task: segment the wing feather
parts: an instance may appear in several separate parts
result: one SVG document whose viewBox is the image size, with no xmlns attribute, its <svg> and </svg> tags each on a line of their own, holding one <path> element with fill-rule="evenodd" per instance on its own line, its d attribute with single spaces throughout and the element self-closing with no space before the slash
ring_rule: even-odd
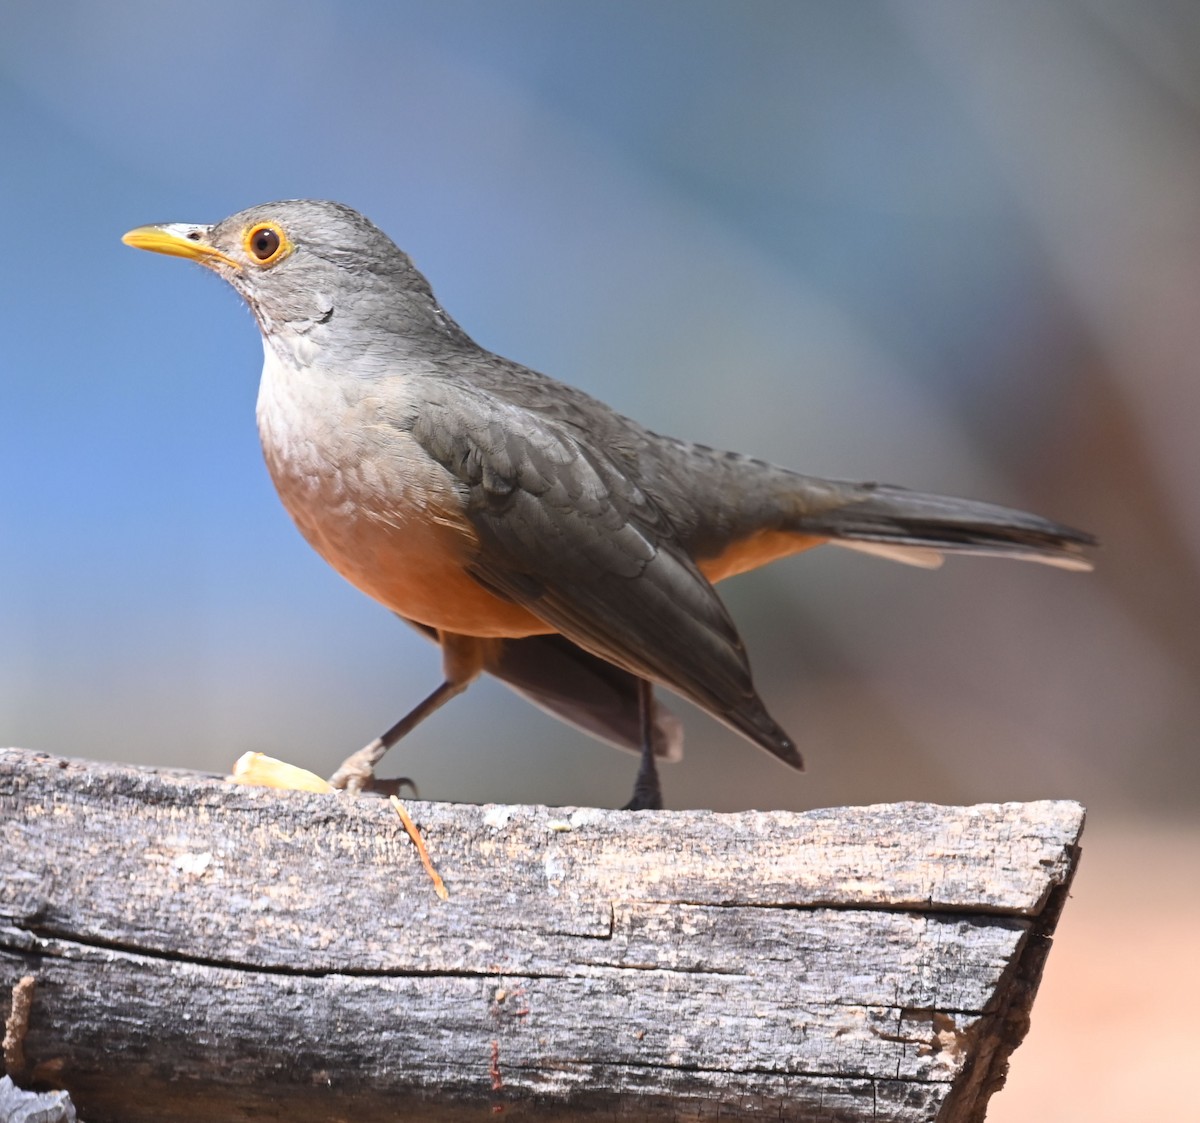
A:
<svg viewBox="0 0 1200 1123">
<path fill-rule="evenodd" d="M 452 404 L 431 402 L 414 421 L 413 435 L 425 450 L 456 477 L 463 491 L 466 514 L 479 538 L 479 549 L 468 570 L 483 586 L 531 610 L 580 647 L 636 675 L 665 685 L 797 768 L 801 760 L 792 742 L 768 715 L 753 686 L 745 650 L 732 619 L 712 587 L 676 539 L 668 521 L 626 471 L 568 427 L 485 394 L 458 391 Z"/>
</svg>

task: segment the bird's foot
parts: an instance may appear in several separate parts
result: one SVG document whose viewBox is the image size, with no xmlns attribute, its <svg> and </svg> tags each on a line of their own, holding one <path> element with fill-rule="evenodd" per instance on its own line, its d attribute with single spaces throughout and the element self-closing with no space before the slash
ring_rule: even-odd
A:
<svg viewBox="0 0 1200 1123">
<path fill-rule="evenodd" d="M 375 776 L 374 768 L 388 749 L 382 739 L 378 738 L 347 758 L 329 779 L 329 783 L 333 788 L 357 794 L 399 795 L 404 788 L 410 789 L 413 795 L 420 798 L 416 783 L 407 777 L 381 780 Z"/>
<path fill-rule="evenodd" d="M 623 806 L 622 810 L 632 811 L 649 810 L 663 810 L 663 804 L 661 789 L 657 782 L 657 776 L 653 785 L 643 784 L 639 775 L 639 781 L 635 786 L 631 800 Z"/>
<path fill-rule="evenodd" d="M 386 752 L 381 740 L 377 738 L 362 749 L 347 757 L 329 779 L 330 786 L 356 794 L 370 789 L 375 780 L 374 767 Z"/>
</svg>

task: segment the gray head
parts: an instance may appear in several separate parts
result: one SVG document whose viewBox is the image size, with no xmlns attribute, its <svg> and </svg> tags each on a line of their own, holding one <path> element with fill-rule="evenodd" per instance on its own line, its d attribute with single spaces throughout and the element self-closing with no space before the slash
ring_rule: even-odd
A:
<svg viewBox="0 0 1200 1123">
<path fill-rule="evenodd" d="M 127 233 L 123 240 L 131 246 L 197 261 L 226 279 L 248 302 L 265 337 L 304 335 L 312 344 L 329 335 L 341 347 L 365 347 L 382 333 L 398 337 L 394 343 L 463 340 L 462 332 L 438 306 L 426 279 L 386 234 L 359 213 L 334 201 L 288 200 L 254 206 L 211 226 L 177 223 L 141 227 Z"/>
</svg>

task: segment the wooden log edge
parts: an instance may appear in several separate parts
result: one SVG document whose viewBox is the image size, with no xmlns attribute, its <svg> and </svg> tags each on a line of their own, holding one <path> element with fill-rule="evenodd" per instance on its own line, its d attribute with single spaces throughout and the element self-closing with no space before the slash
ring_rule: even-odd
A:
<svg viewBox="0 0 1200 1123">
<path fill-rule="evenodd" d="M 480 1110 L 525 1119 L 636 1118 L 981 1121 L 1021 1039 L 1078 860 L 1084 808 L 1067 800 L 957 808 L 908 803 L 787 813 L 640 812 L 406 802 L 450 894 L 440 903 L 399 821 L 384 801 L 236 788 L 219 778 L 0 750 L 0 984 L 14 1041 L 5 1040 L 5 1063 L 17 1081 L 69 1089 L 87 1123 L 161 1118 L 300 1119 L 476 1119 Z M 206 1034 L 184 1029 L 170 995 L 211 1002 Z M 232 1051 L 248 1041 L 261 1055 L 247 1066 Z M 310 1079 L 318 1057 L 325 1087 Z M 183 1104 L 200 1090 L 202 1111 Z M 330 1037 L 335 1014 L 347 1025 Z"/>
</svg>

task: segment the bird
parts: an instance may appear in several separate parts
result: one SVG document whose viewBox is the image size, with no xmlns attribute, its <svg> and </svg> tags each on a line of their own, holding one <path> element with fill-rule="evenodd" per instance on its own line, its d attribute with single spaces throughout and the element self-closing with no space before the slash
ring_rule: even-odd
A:
<svg viewBox="0 0 1200 1123">
<path fill-rule="evenodd" d="M 487 350 L 472 339 L 439 303 L 427 278 L 383 231 L 349 206 L 323 200 L 285 200 L 251 207 L 211 225 L 176 223 L 141 226 L 123 235 L 126 245 L 197 262 L 227 281 L 250 307 L 261 333 L 265 353 L 255 412 L 265 461 L 281 500 L 305 539 L 341 576 L 442 647 L 443 681 L 398 722 L 345 760 L 329 782 L 353 793 L 372 788 L 375 768 L 389 748 L 483 673 L 492 674 L 553 715 L 641 757 L 629 810 L 664 806 L 656 759 L 679 759 L 683 745 L 679 718 L 658 703 L 654 687 L 666 687 L 793 769 L 803 769 L 801 752 L 759 698 L 739 630 L 714 588 L 718 581 L 817 546 L 832 545 L 931 568 L 946 554 L 994 555 L 1089 570 L 1092 535 L 1024 511 L 873 482 L 851 482 L 804 475 L 758 458 L 658 434 L 576 388 Z"/>
</svg>

